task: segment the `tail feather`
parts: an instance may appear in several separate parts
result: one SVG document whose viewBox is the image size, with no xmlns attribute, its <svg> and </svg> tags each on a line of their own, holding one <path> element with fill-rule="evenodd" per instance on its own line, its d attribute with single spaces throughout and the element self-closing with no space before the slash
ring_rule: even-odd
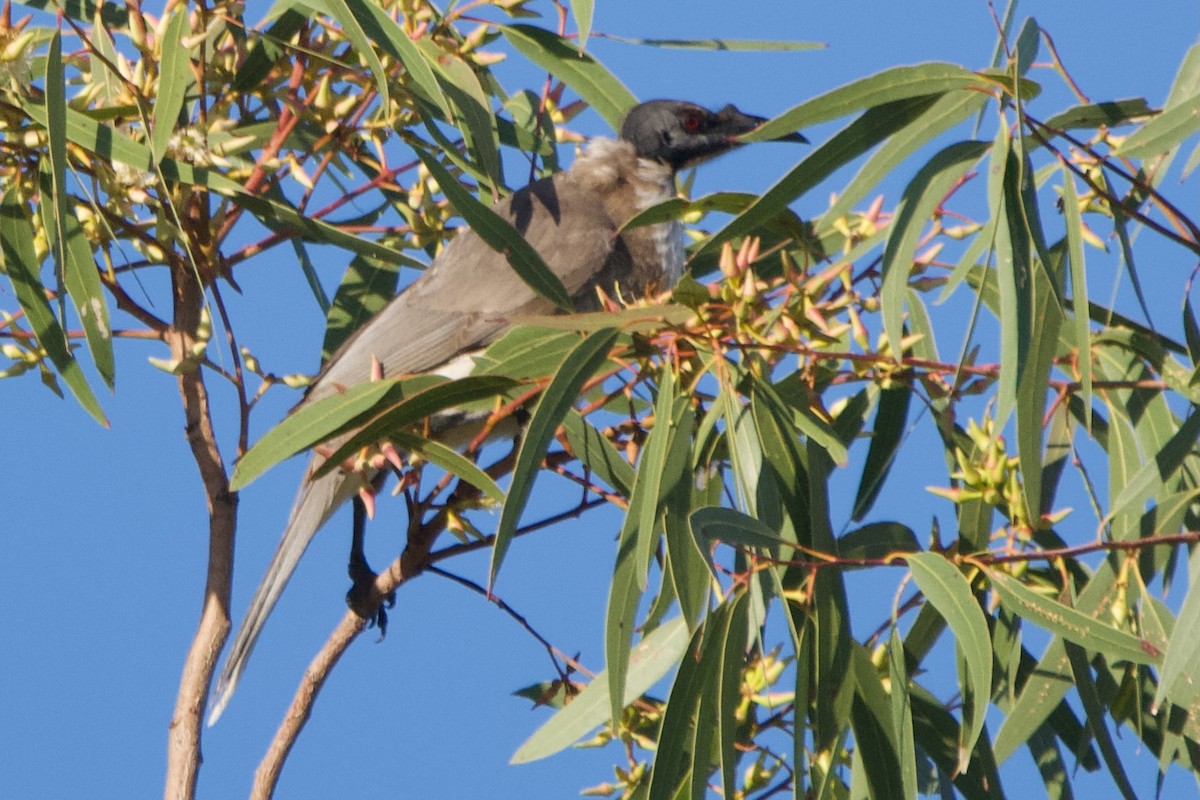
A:
<svg viewBox="0 0 1200 800">
<path fill-rule="evenodd" d="M 316 455 L 310 463 L 308 475 L 301 484 L 283 535 L 265 574 L 256 591 L 233 643 L 214 693 L 214 700 L 208 721 L 210 727 L 218 720 L 232 695 L 264 625 L 303 554 L 316 533 L 339 506 L 355 494 L 358 484 L 338 469 L 316 480 L 311 479 L 311 474 L 325 460 Z"/>
</svg>

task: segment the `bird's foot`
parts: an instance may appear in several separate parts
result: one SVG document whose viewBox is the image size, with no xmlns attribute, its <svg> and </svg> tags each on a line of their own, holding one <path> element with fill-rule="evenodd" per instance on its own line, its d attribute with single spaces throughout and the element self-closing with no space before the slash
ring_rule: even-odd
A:
<svg viewBox="0 0 1200 800">
<path fill-rule="evenodd" d="M 386 634 L 388 619 L 387 610 L 395 606 L 395 592 L 381 593 L 376 589 L 375 582 L 377 576 L 364 559 L 352 559 L 349 564 L 348 569 L 352 584 L 346 595 L 346 603 L 356 615 L 365 620 L 368 628 L 375 627 L 379 629 L 381 641 Z"/>
</svg>

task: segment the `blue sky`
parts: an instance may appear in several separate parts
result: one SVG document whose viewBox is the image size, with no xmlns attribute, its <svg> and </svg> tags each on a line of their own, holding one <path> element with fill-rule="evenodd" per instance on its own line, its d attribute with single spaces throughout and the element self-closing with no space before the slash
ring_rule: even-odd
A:
<svg viewBox="0 0 1200 800">
<path fill-rule="evenodd" d="M 200 611 L 207 543 L 203 497 L 182 433 L 182 415 L 173 380 L 147 364 L 146 356 L 164 356 L 162 346 L 126 341 L 118 346 L 118 393 L 101 399 L 113 427 L 103 431 L 70 401 L 58 401 L 31 377 L 0 383 L 0 411 L 6 421 L 5 524 L 0 532 L 0 763 L 0 797 L 142 798 L 162 792 L 166 734 L 181 666 Z M 508 757 L 545 716 L 509 692 L 552 675 L 541 647 L 497 609 L 447 581 L 427 576 L 402 590 L 386 642 L 362 636 L 339 665 L 284 772 L 279 798 L 362 796 L 453 798 L 572 797 L 583 787 L 609 779 L 618 751 L 572 751 L 530 766 L 508 767 Z M 916 0 L 908 3 L 694 2 L 598 2 L 594 30 L 635 37 L 791 39 L 827 42 L 824 51 L 753 53 L 661 50 L 595 40 L 591 49 L 640 98 L 673 97 L 770 116 L 831 88 L 895 65 L 940 59 L 983 68 L 990 60 L 996 33 L 984 2 Z M 317 537 L 265 634 L 237 694 L 219 725 L 207 731 L 199 789 L 201 797 L 241 796 L 310 658 L 344 611 L 346 527 L 342 520 Z M 1183 54 L 1200 33 L 1200 11 L 1193 0 L 1163 0 L 1132 11 L 1129 2 L 1061 3 L 1023 2 L 1018 18 L 1033 14 L 1051 34 L 1074 77 L 1096 101 L 1140 95 L 1161 103 Z M 618 522 L 612 516 L 559 527 L 515 545 L 499 581 L 499 593 L 550 640 L 601 669 L 603 613 Z M 230 300 L 252 350 L 275 372 L 312 371 L 318 361 L 323 321 L 294 264 L 280 254 L 243 267 L 238 277 L 245 295 Z M 234 606 L 241 614 L 282 529 L 302 464 L 298 459 L 271 471 L 242 494 Z M 761 191 L 805 153 L 789 145 L 760 145 L 733 154 L 701 171 L 696 191 Z M 402 503 L 383 503 L 371 547 L 377 567 L 389 561 L 398 544 L 382 532 L 403 524 Z M 1161 267 L 1167 296 L 1154 300 L 1174 316 L 1189 265 L 1173 252 Z M 508 90 L 541 86 L 537 70 L 513 63 L 496 69 Z M 1032 75 L 1054 89 L 1038 102 L 1044 117 L 1072 103 L 1049 72 Z M 279 391 L 257 418 L 256 437 L 296 399 Z M 226 454 L 232 451 L 232 397 L 215 396 Z M 823 210 L 828 195 L 819 190 L 797 202 L 802 216 Z M 480 556 L 451 566 L 479 580 L 487 561 Z M 1142 764 L 1135 783 L 1140 793 L 1153 791 L 1153 765 Z M 1028 777 L 1029 764 L 1013 764 L 1012 797 Z M 331 291 L 345 264 L 320 264 Z M 929 505 L 926 517 L 948 510 L 921 490 L 915 502 Z M 577 122 L 589 134 L 605 134 L 594 114 Z M 544 495 L 536 501 L 553 510 L 574 500 Z M 900 193 L 898 185 L 884 187 L 890 201 Z M 5 285 L 0 306 L 14 305 Z M 830 131 L 807 131 L 815 143 Z"/>
</svg>

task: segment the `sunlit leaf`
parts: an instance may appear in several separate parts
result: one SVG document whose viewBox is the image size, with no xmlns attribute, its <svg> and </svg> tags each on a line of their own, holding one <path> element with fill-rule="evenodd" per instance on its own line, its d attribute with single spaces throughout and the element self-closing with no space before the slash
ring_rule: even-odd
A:
<svg viewBox="0 0 1200 800">
<path fill-rule="evenodd" d="M 152 128 L 150 142 L 156 161 L 161 161 L 167 152 L 168 146 L 184 104 L 187 91 L 193 83 L 189 48 L 185 46 L 184 39 L 190 32 L 189 13 L 185 7 L 177 7 L 171 14 L 162 40 L 162 59 L 159 66 L 159 85 L 153 108 Z"/>
<path fill-rule="evenodd" d="M 629 91 L 612 73 L 590 54 L 582 54 L 568 41 L 544 29 L 522 24 L 498 27 L 512 46 L 527 58 L 567 84 L 597 112 L 614 131 L 618 130 L 624 115 L 637 101 Z"/>
<path fill-rule="evenodd" d="M 944 618 L 955 635 L 958 647 L 965 660 L 969 685 L 961 687 L 965 696 L 969 696 L 973 704 L 969 711 L 964 707 L 964 721 L 969 718 L 971 724 L 959 746 L 957 772 L 966 771 L 975 745 L 983 729 L 992 685 L 992 659 L 991 640 L 986 620 L 966 578 L 961 571 L 938 553 L 914 553 L 906 557 L 914 579 L 928 600 Z"/>
<path fill-rule="evenodd" d="M 433 155 L 418 149 L 417 154 L 457 211 L 469 224 L 473 232 L 499 252 L 503 253 L 511 267 L 531 289 L 560 308 L 569 311 L 572 307 L 571 298 L 561 281 L 519 231 L 498 213 L 476 200 L 438 161 Z"/>
<path fill-rule="evenodd" d="M 1080 645 L 1090 651 L 1103 653 L 1110 661 L 1126 661 L 1137 664 L 1158 665 L 1162 659 L 1162 653 L 1146 640 L 1101 622 L 1082 612 L 1033 591 L 1016 579 L 996 570 L 988 570 L 987 574 L 1001 601 L 1014 613 L 1069 641 Z"/>
<path fill-rule="evenodd" d="M 1144 158 L 1168 151 L 1185 139 L 1200 130 L 1200 95 L 1165 111 L 1129 136 L 1117 149 L 1117 153 L 1126 157 Z"/>
<path fill-rule="evenodd" d="M 909 275 L 920 237 L 931 215 L 959 179 L 991 147 L 987 142 L 966 141 L 953 144 L 941 150 L 922 167 L 904 190 L 884 253 L 883 262 L 883 284 L 880 297 L 884 328 L 894 356 L 898 361 L 902 355 L 899 345 L 903 337 L 903 310 Z"/>
<path fill-rule="evenodd" d="M 568 704 L 548 720 L 518 748 L 510 760 L 512 764 L 527 763 L 544 758 L 565 749 L 593 729 L 611 719 L 607 671 L 600 673 Z M 622 706 L 640 697 L 679 663 L 689 641 L 688 627 L 681 618 L 675 618 L 652 631 L 631 650 L 626 668 L 625 693 Z"/>
<path fill-rule="evenodd" d="M 10 188 L 0 200 L 0 251 L 3 255 L 3 263 L 17 299 L 39 343 L 82 407 L 96 420 L 107 427 L 108 422 L 68 344 L 67 339 L 46 298 L 45 290 L 38 275 L 39 264 L 34 247 L 34 232 L 26 205 L 18 197 L 14 188 Z"/>
<path fill-rule="evenodd" d="M 597 369 L 607 360 L 609 352 L 618 335 L 618 331 L 610 329 L 594 332 L 581 341 L 565 358 L 550 383 L 542 393 L 525 429 L 512 474 L 512 483 L 497 526 L 489 568 L 488 586 L 493 586 L 532 490 L 534 480 L 550 443 L 561 421 L 571 408 L 584 384 L 593 377 Z"/>
</svg>

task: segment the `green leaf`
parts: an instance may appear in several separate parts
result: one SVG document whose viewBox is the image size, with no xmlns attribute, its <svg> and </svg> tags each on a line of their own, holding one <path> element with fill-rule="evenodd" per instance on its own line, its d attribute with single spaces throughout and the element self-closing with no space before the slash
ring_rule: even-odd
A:
<svg viewBox="0 0 1200 800">
<path fill-rule="evenodd" d="M 888 676 L 890 680 L 890 707 L 899 767 L 903 795 L 906 800 L 916 800 L 918 789 L 916 766 L 917 754 L 914 739 L 911 700 L 904 650 L 898 627 L 893 625 L 888 644 Z"/>
<path fill-rule="evenodd" d="M 1143 97 L 1120 100 L 1082 104 L 1068 109 L 1053 116 L 1046 121 L 1045 126 L 1053 130 L 1090 129 L 1101 127 L 1115 127 L 1155 113 Z"/>
<path fill-rule="evenodd" d="M 267 227 L 275 232 L 301 236 L 307 241 L 319 244 L 328 244 L 343 248 L 358 255 L 372 258 L 391 264 L 398 264 L 424 270 L 426 265 L 398 250 L 384 244 L 364 238 L 355 233 L 345 231 L 335 225 L 322 220 L 305 216 L 286 202 L 269 197 L 237 194 L 231 198 L 234 203 L 250 212 Z"/>
<path fill-rule="evenodd" d="M 1176 146 L 1185 139 L 1200 130 L 1200 96 L 1196 96 L 1165 111 L 1129 136 L 1115 151 L 1116 155 L 1138 158 L 1146 158 L 1166 152 Z"/>
<path fill-rule="evenodd" d="M 953 92 L 940 97 L 913 121 L 897 132 L 871 156 L 854 177 L 840 192 L 830 208 L 822 214 L 819 230 L 829 228 L 840 218 L 852 211 L 871 189 L 893 174 L 898 166 L 918 149 L 982 108 L 988 99 L 988 95 L 977 92 Z"/>
<path fill-rule="evenodd" d="M 135 141 L 113 126 L 101 124 L 68 106 L 66 110 L 65 128 L 67 140 L 107 161 L 119 162 L 142 171 L 151 170 L 155 162 L 149 147 Z M 158 162 L 161 173 L 167 179 L 190 185 L 203 186 L 231 197 L 247 198 L 241 185 L 214 171 L 198 168 L 165 157 Z M 44 106 L 31 103 L 22 107 L 32 120 L 48 130 L 51 125 L 47 110 Z"/>
<path fill-rule="evenodd" d="M 964 727 L 970 719 L 970 730 L 965 730 L 959 744 L 957 772 L 966 772 L 972 752 L 982 732 L 991 691 L 993 666 L 990 635 L 985 617 L 965 576 L 942 555 L 928 552 L 905 556 L 915 581 L 928 600 L 944 618 L 956 637 L 957 645 L 966 663 L 968 684 L 962 687 L 964 698 L 969 698 L 971 707 L 964 706 Z"/>
<path fill-rule="evenodd" d="M 91 246 L 74 211 L 66 186 L 66 174 L 69 166 L 66 148 L 66 118 L 65 79 L 61 57 L 61 38 L 57 30 L 52 38 L 46 60 L 45 105 L 50 122 L 48 137 L 49 180 L 42 174 L 42 195 L 40 207 L 56 269 L 82 325 L 87 343 L 98 372 L 110 390 L 114 385 L 115 368 L 109 312 L 101 282 L 92 255 Z"/>
<path fill-rule="evenodd" d="M 357 429 L 336 446 L 314 474 L 319 477 L 329 473 L 354 456 L 357 451 L 388 439 L 404 428 L 446 410 L 493 398 L 513 387 L 516 382 L 500 376 L 474 375 L 454 380 L 438 381 L 439 376 L 426 375 L 397 382 L 397 391 L 384 397 L 379 404 L 362 415 L 354 424 Z M 403 396 L 400 392 L 408 382 L 420 384 L 422 377 L 426 385 Z"/>
<path fill-rule="evenodd" d="M 856 796 L 868 796 L 875 800 L 904 800 L 906 794 L 903 780 L 896 780 L 902 769 L 895 728 L 892 723 L 891 701 L 883 687 L 879 674 L 866 648 L 854 643 L 852 663 L 855 688 L 850 720 L 854 735 L 856 764 L 860 764 L 869 790 L 869 796 L 855 792 Z"/>
<path fill-rule="evenodd" d="M 817 186 L 839 169 L 920 116 L 934 102 L 928 97 L 919 97 L 898 101 L 870 109 L 813 152 L 774 184 L 743 212 L 706 240 L 696 255 L 715 251 L 723 242 L 753 233 L 782 214 L 790 213 L 789 205 L 799 196 Z"/>
<path fill-rule="evenodd" d="M 696 212 L 706 213 L 713 211 L 735 214 L 744 210 L 757 199 L 756 195 L 738 192 L 718 192 L 690 200 L 675 196 L 650 206 L 624 221 L 618 231 L 624 231 L 649 225 L 678 220 L 686 215 Z"/>
<path fill-rule="evenodd" d="M 589 54 L 581 54 L 573 44 L 549 31 L 529 25 L 519 24 L 507 26 L 497 26 L 512 46 L 525 57 L 568 85 L 602 117 L 614 131 L 619 130 L 624 115 L 637 101 L 630 91 L 602 64 Z"/>
<path fill-rule="evenodd" d="M 512 764 L 529 763 L 560 752 L 610 718 L 609 685 L 606 672 L 601 672 L 568 704 L 544 723 L 519 747 L 510 760 Z M 640 697 L 680 662 L 689 642 L 688 627 L 682 618 L 677 617 L 661 625 L 649 634 L 631 650 L 626 666 L 627 678 L 622 706 Z"/>
<path fill-rule="evenodd" d="M 1085 408 L 1085 428 L 1091 432 L 1092 382 L 1091 337 L 1089 320 L 1086 311 L 1089 307 L 1086 269 L 1082 239 L 1082 220 L 1073 175 L 1065 165 L 1062 169 L 1063 189 L 1062 203 L 1065 221 L 1069 272 L 1071 279 L 1075 343 L 1078 350 L 1077 362 L 1080 373 L 1081 390 L 1080 396 Z"/>
<path fill-rule="evenodd" d="M 1017 580 L 1001 572 L 989 569 L 985 571 L 1002 601 L 1013 613 L 1039 625 L 1054 634 L 1094 652 L 1102 653 L 1111 661 L 1127 661 L 1135 664 L 1158 665 L 1162 660 L 1162 653 L 1148 641 L 1100 622 L 1088 615 L 1055 600 L 1038 594 Z"/>
<path fill-rule="evenodd" d="M 355 3 L 352 9 L 357 20 L 371 41 L 404 65 L 407 78 L 427 101 L 434 103 L 447 119 L 452 114 L 432 68 L 435 62 L 427 57 L 397 22 L 376 2 Z"/>
<path fill-rule="evenodd" d="M 692 512 L 689 518 L 692 531 L 699 549 L 704 555 L 715 576 L 716 572 L 711 550 L 719 542 L 737 547 L 766 550 L 771 556 L 778 556 L 779 545 L 792 546 L 790 542 L 780 537 L 757 519 L 733 509 L 721 507 L 705 507 Z"/>
<path fill-rule="evenodd" d="M 539 295 L 566 311 L 572 310 L 572 301 L 561 281 L 524 237 L 503 217 L 477 200 L 429 153 L 418 148 L 417 154 L 450 202 L 477 235 L 498 252 L 504 254 L 509 264 L 523 281 Z"/>
<path fill-rule="evenodd" d="M 378 22 L 377 16 L 370 11 L 371 4 L 365 0 L 304 0 L 304 4 L 327 15 L 338 23 L 347 39 L 357 53 L 362 57 L 375 80 L 381 103 L 385 108 L 391 103 L 387 80 L 387 74 L 374 50 L 372 39 L 363 28 L 363 23 Z"/>
<path fill-rule="evenodd" d="M 184 39 L 190 32 L 189 12 L 185 5 L 172 11 L 163 36 L 161 61 L 159 65 L 159 85 L 153 107 L 152 130 L 150 145 L 157 164 L 164 157 L 183 107 L 188 88 L 192 83 L 190 49 L 184 45 Z"/>
<path fill-rule="evenodd" d="M 1151 712 L 1156 715 L 1164 700 L 1174 700 L 1180 681 L 1184 682 L 1191 692 L 1199 677 L 1197 673 L 1200 662 L 1200 638 L 1192 635 L 1175 635 L 1168 640 Z M 1180 607 L 1174 629 L 1187 632 L 1200 630 L 1200 549 L 1194 548 L 1189 559 L 1189 588 Z"/>
<path fill-rule="evenodd" d="M 625 497 L 630 495 L 635 479 L 634 469 L 607 439 L 579 413 L 572 408 L 563 420 L 562 425 L 571 449 L 584 467 Z"/>
<path fill-rule="evenodd" d="M 592 28 L 594 9 L 594 0 L 571 0 L 570 4 L 578 35 L 578 52 L 582 55 L 586 49 L 587 42 Z"/>
<path fill-rule="evenodd" d="M 414 453 L 483 492 L 487 496 L 498 503 L 504 503 L 505 494 L 490 476 L 471 460 L 443 444 L 425 437 L 403 432 L 395 432 L 388 437 L 398 449 L 408 453 Z"/>
<path fill-rule="evenodd" d="M 712 736 L 710 731 L 700 731 L 697 716 L 702 697 L 711 691 L 712 671 L 716 650 L 712 645 L 712 640 L 720 638 L 718 614 L 714 614 L 694 633 L 686 653 L 699 656 L 682 658 L 667 698 L 658 735 L 653 767 L 650 773 L 647 800 L 671 800 L 682 795 L 680 785 L 694 768 L 692 755 L 695 751 L 695 739 L 700 736 Z M 707 779 L 707 769 L 700 780 Z M 724 618 L 727 623 L 727 614 L 720 614 Z"/>
<path fill-rule="evenodd" d="M 46 230 L 50 239 L 51 251 L 57 261 L 60 256 L 65 257 L 62 263 L 63 281 L 72 306 L 80 320 L 93 361 L 101 377 L 109 388 L 114 387 L 115 363 L 112 342 L 110 315 L 104 291 L 88 239 L 65 194 L 58 194 L 49 185 L 47 176 L 42 174 L 43 201 L 41 208 Z M 60 252 L 59 235 L 66 237 L 65 248 Z M 47 215 L 56 217 L 61 224 L 45 219 Z"/>
<path fill-rule="evenodd" d="M 619 721 L 625 704 L 622 699 L 627 695 L 627 670 L 635 626 L 637 608 L 642 596 L 642 581 L 638 574 L 636 553 L 637 531 L 624 527 L 618 543 L 617 554 L 606 607 L 605 640 L 605 651 L 609 707 L 608 712 L 615 729 Z M 631 508 L 626 511 L 627 516 L 633 513 L 635 509 Z"/>
<path fill-rule="evenodd" d="M 929 219 L 950 190 L 965 173 L 991 147 L 988 142 L 964 141 L 950 145 L 940 151 L 923 166 L 904 190 L 884 252 L 880 296 L 883 323 L 893 357 L 898 360 L 902 358 L 903 311 L 909 276 L 920 237 Z"/>
<path fill-rule="evenodd" d="M 292 37 L 301 30 L 308 20 L 308 15 L 293 8 L 283 10 L 265 31 L 258 34 L 256 40 L 234 76 L 231 87 L 238 94 L 246 94 L 257 88 L 265 81 L 271 70 L 278 62 L 287 58 Z"/>
<path fill-rule="evenodd" d="M 909 527 L 897 522 L 876 522 L 848 532 L 838 539 L 838 555 L 845 559 L 880 559 L 897 554 L 918 552 L 920 547 L 915 534 Z"/>
<path fill-rule="evenodd" d="M 471 162 L 482 169 L 490 188 L 503 187 L 503 180 L 495 118 L 491 111 L 488 97 L 474 70 L 462 59 L 449 56 L 438 50 L 441 56 L 430 60 L 440 77 L 438 82 L 445 98 L 449 100 L 453 112 L 453 120 L 463 134 Z"/>
<path fill-rule="evenodd" d="M 1009 142 L 1001 184 L 1003 191 L 996 240 L 997 266 L 996 270 L 999 286 L 1001 338 L 1001 377 L 997 399 L 996 422 L 1001 425 L 1007 421 L 1017 401 L 1018 388 L 1027 365 L 1032 338 L 1032 299 L 1033 267 L 1030 243 L 1021 210 L 1022 157 L 1016 152 L 1019 142 L 1015 139 Z"/>
<path fill-rule="evenodd" d="M 329 439 L 332 434 L 370 411 L 389 394 L 402 397 L 405 381 L 385 380 L 352 386 L 335 395 L 315 401 L 295 411 L 270 430 L 239 459 L 230 482 L 230 490 L 237 491 L 243 488 L 272 466 L 299 452 Z"/>
<path fill-rule="evenodd" d="M 991 91 L 996 88 L 995 80 L 950 63 L 930 62 L 924 64 L 896 67 L 844 85 L 794 107 L 773 119 L 745 137 L 744 141 L 766 141 L 865 109 L 870 109 L 897 101 L 942 94 L 951 91 L 964 89 Z"/>
<path fill-rule="evenodd" d="M 101 424 L 108 428 L 108 422 L 68 344 L 67 339 L 46 298 L 45 290 L 38 276 L 38 261 L 34 247 L 34 231 L 25 205 L 18 197 L 15 189 L 10 188 L 0 199 L 0 251 L 3 255 L 3 263 L 17 299 L 37 339 L 38 345 L 44 350 L 82 407 Z"/>
<path fill-rule="evenodd" d="M 504 505 L 495 535 L 488 575 L 488 587 L 492 588 L 531 492 L 534 480 L 550 443 L 558 426 L 571 408 L 584 384 L 593 377 L 608 355 L 619 334 L 615 329 L 596 331 L 583 339 L 566 357 L 550 383 L 542 393 L 529 421 L 517 455 L 508 497 Z"/>
<path fill-rule="evenodd" d="M 731 39 L 723 38 L 691 39 L 648 39 L 628 37 L 611 34 L 603 34 L 604 38 L 624 43 L 652 47 L 695 50 L 738 51 L 760 52 L 818 50 L 828 48 L 828 43 L 803 41 Z"/>
<path fill-rule="evenodd" d="M 711 704 L 715 698 L 718 704 L 716 719 L 719 736 L 719 763 L 724 797 L 734 797 L 738 789 L 736 770 L 740 753 L 737 749 L 738 732 L 744 722 L 738 718 L 738 710 L 743 700 L 743 669 L 746 665 L 747 644 L 750 639 L 752 604 L 747 592 L 737 592 L 721 606 L 729 608 L 729 623 L 722 640 L 712 642 L 718 646 L 719 660 L 712 672 L 715 679 L 717 692 L 702 698 L 702 704 Z M 693 798 L 707 798 L 707 781 L 693 770 Z M 699 750 L 695 753 L 697 762 L 707 766 L 708 754 Z"/>
<path fill-rule="evenodd" d="M 569 352 L 579 344 L 579 335 L 575 329 L 553 330 L 540 326 L 536 327 L 518 326 L 509 330 L 480 356 L 476 356 L 477 366 L 475 372 L 483 374 L 497 374 L 518 379 L 546 377 L 555 372 Z M 563 320 L 573 320 L 581 315 L 563 315 Z"/>
<path fill-rule="evenodd" d="M 1016 409 L 1017 449 L 1022 480 L 1022 494 L 1030 520 L 1036 522 L 1042 512 L 1041 495 L 1043 453 L 1042 448 L 1045 408 L 1051 370 L 1059 349 L 1059 339 L 1063 321 L 1063 313 L 1058 299 L 1061 293 L 1064 248 L 1056 246 L 1048 261 L 1031 276 L 1030 296 L 1032 329 L 1026 363 L 1018 384 Z"/>
<path fill-rule="evenodd" d="M 337 290 L 327 315 L 324 339 L 322 346 L 322 363 L 326 363 L 332 355 L 355 331 L 390 302 L 395 295 L 400 270 L 393 264 L 357 254 L 351 261 Z"/>
<path fill-rule="evenodd" d="M 1069 660 L 1079 696 L 1088 718 L 1089 727 L 1113 779 L 1125 800 L 1137 800 L 1137 795 L 1130 784 L 1106 724 L 1107 713 L 1092 676 L 1086 653 L 1082 647 L 1068 642 L 1066 646 L 1066 653 Z"/>
<path fill-rule="evenodd" d="M 637 603 L 646 589 L 649 563 L 654 546 L 663 502 L 690 473 L 690 438 L 682 430 L 683 423 L 690 415 L 688 398 L 676 395 L 673 373 L 669 366 L 663 368 L 656 405 L 656 423 L 643 448 L 619 539 L 618 559 L 606 619 L 606 660 L 608 664 L 622 664 L 631 642 Z M 610 668 L 610 699 L 620 696 L 625 675 L 619 670 Z M 613 703 L 613 721 L 619 719 L 620 707 Z"/>
<path fill-rule="evenodd" d="M 1126 512 L 1141 511 L 1146 500 L 1164 489 L 1168 481 L 1192 453 L 1200 433 L 1200 412 L 1193 412 L 1166 444 L 1155 452 L 1152 459 L 1146 462 L 1124 485 L 1117 497 L 1113 499 L 1108 517 L 1113 518 Z"/>
<path fill-rule="evenodd" d="M 906 386 L 881 390 L 878 408 L 868 451 L 864 464 L 852 512 L 852 520 L 859 521 L 870 511 L 894 463 L 905 433 L 912 390 Z"/>
<path fill-rule="evenodd" d="M 645 592 L 649 565 L 656 539 L 657 525 L 665 498 L 679 481 L 688 479 L 690 472 L 690 430 L 683 429 L 690 416 L 690 398 L 677 394 L 671 365 L 662 369 L 663 374 L 655 404 L 655 423 L 642 449 L 621 536 L 635 536 L 636 573 L 640 588 Z"/>
</svg>

